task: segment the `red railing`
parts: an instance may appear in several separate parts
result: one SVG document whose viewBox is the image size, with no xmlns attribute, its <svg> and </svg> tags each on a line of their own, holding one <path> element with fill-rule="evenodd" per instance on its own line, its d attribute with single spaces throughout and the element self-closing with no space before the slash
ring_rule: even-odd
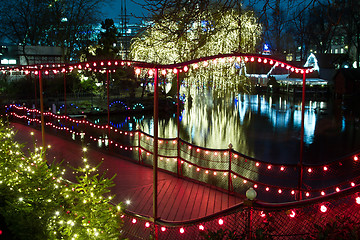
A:
<svg viewBox="0 0 360 240">
<path fill-rule="evenodd" d="M 199 219 L 181 222 L 170 222 L 161 220 L 157 220 L 154 225 L 149 216 L 142 216 L 129 212 L 124 217 L 124 229 L 126 229 L 125 237 L 132 239 L 148 239 L 150 235 L 154 235 L 155 227 L 158 233 L 158 239 L 203 239 L 204 234 L 211 232 L 215 233 L 219 233 L 228 231 L 237 237 L 232 239 L 340 239 L 357 239 L 360 235 L 360 198 L 358 194 L 360 187 L 356 186 L 337 193 L 330 194 L 326 196 L 295 202 L 279 204 L 271 204 L 258 201 L 248 201 L 212 215 Z M 230 239 L 229 235 L 228 238 L 215 238 L 218 239 Z"/>
<path fill-rule="evenodd" d="M 208 184 L 214 185 L 222 189 L 235 193 L 244 194 L 249 187 L 253 187 L 258 193 L 260 199 L 267 202 L 282 202 L 295 200 L 299 176 L 298 166 L 294 164 L 275 164 L 249 157 L 235 151 L 231 147 L 227 149 L 212 149 L 196 146 L 181 139 L 171 138 L 159 138 L 158 165 L 160 169 L 176 174 L 181 177 L 190 178 Z M 56 115 L 50 112 L 45 112 L 45 126 L 57 132 L 61 131 L 66 136 L 92 145 L 110 150 L 113 154 L 119 154 L 133 161 L 151 166 L 153 161 L 153 137 L 139 130 L 131 131 L 123 131 L 110 126 L 94 124 L 84 119 L 74 119 L 67 116 Z M 360 166 L 359 153 L 355 153 L 338 160 L 317 165 L 304 165 L 303 178 L 303 185 L 300 190 L 304 199 L 308 199 L 340 191 L 347 188 L 357 186 L 360 181 Z M 39 126 L 40 122 L 40 111 L 10 104 L 7 108 L 7 114 L 14 118 L 21 119 L 28 124 Z"/>
</svg>

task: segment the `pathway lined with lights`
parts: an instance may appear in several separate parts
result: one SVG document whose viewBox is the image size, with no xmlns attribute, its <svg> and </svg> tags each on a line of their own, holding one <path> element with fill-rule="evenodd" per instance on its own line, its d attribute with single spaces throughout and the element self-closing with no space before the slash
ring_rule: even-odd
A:
<svg viewBox="0 0 360 240">
<path fill-rule="evenodd" d="M 159 172 L 159 182 L 158 186 L 159 202 L 159 215 L 162 219 L 172 221 L 183 221 L 203 217 L 215 213 L 242 202 L 240 198 L 226 193 L 217 189 L 193 182 L 184 180 L 163 172 Z M 112 194 L 115 194 L 114 202 L 120 202 L 128 203 L 127 209 L 136 213 L 151 216 L 152 210 L 152 169 L 100 152 L 90 148 L 85 154 L 89 164 L 95 166 L 101 162 L 100 171 L 107 171 L 107 178 L 116 174 L 114 181 L 116 185 L 112 190 Z M 56 163 L 64 159 L 64 165 L 69 164 L 72 166 L 81 166 L 83 153 L 82 148 L 77 144 L 46 133 L 46 141 L 51 147 L 47 154 L 47 159 L 50 164 L 55 159 Z M 26 143 L 26 148 L 33 148 L 34 139 L 41 146 L 41 132 L 32 128 L 16 123 L 11 124 L 18 131 L 14 139 L 21 143 Z M 70 168 L 67 168 L 67 174 L 64 176 L 70 180 L 74 181 L 74 177 L 71 173 Z M 33 137 L 29 134 L 34 131 Z"/>
</svg>

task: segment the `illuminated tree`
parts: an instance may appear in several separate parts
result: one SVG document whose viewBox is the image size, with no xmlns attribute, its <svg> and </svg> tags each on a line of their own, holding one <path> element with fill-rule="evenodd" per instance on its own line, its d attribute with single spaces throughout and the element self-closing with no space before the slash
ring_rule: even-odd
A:
<svg viewBox="0 0 360 240">
<path fill-rule="evenodd" d="M 13 131 L 0 122 L 0 193 L 2 197 L 0 201 L 0 212 L 15 239 L 119 239 L 121 223 L 121 204 L 115 205 L 109 204 L 112 198 L 109 194 L 109 188 L 113 186 L 113 181 L 97 173 L 97 168 L 90 167 L 84 158 L 84 168 L 78 168 L 77 182 L 71 183 L 62 177 L 65 172 L 57 163 L 48 165 L 44 157 L 44 149 L 37 148 L 27 156 L 23 153 L 20 145 L 13 140 Z"/>
<path fill-rule="evenodd" d="M 141 35 L 134 40 L 131 47 L 131 56 L 135 60 L 166 64 L 185 61 L 206 56 L 237 52 L 255 52 L 261 33 L 261 27 L 252 11 L 239 12 L 237 9 L 231 9 L 220 13 L 218 8 L 210 12 L 204 13 L 202 18 L 192 23 L 190 29 L 184 32 L 184 23 L 181 21 L 169 21 L 165 20 L 161 23 L 154 23 Z M 248 91 L 250 86 L 246 78 L 240 74 L 241 66 L 232 61 L 218 66 L 212 62 L 207 70 L 201 69 L 189 72 L 185 80 L 188 84 L 195 85 L 199 87 L 234 88 Z"/>
<path fill-rule="evenodd" d="M 202 18 L 192 23 L 191 28 L 186 32 L 182 34 L 183 26 L 182 21 L 165 21 L 160 24 L 154 24 L 138 37 L 133 40 L 131 47 L 131 56 L 136 60 L 160 63 L 165 64 L 176 62 L 181 62 L 196 58 L 224 53 L 240 52 L 255 52 L 255 48 L 258 40 L 261 34 L 261 28 L 253 12 L 249 11 L 240 14 L 238 11 L 232 9 L 225 12 L 220 15 L 215 9 L 214 12 L 208 13 Z M 179 31 L 180 35 L 176 34 Z"/>
</svg>

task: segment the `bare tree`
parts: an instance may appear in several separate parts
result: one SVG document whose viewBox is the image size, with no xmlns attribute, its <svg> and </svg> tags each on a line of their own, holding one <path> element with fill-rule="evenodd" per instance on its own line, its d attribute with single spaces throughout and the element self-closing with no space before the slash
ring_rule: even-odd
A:
<svg viewBox="0 0 360 240">
<path fill-rule="evenodd" d="M 0 33 L 3 39 L 6 39 L 14 44 L 29 45 L 35 45 L 58 46 L 68 50 L 66 56 L 68 60 L 74 55 L 74 51 L 78 50 L 91 36 L 92 24 L 99 22 L 99 10 L 104 1 L 98 0 L 1 0 L 0 9 Z"/>
</svg>

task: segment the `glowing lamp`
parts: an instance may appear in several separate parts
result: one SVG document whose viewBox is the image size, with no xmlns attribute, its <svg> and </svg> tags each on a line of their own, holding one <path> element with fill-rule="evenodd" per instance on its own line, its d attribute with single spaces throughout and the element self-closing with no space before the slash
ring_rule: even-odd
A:
<svg viewBox="0 0 360 240">
<path fill-rule="evenodd" d="M 254 60 L 254 57 L 251 57 L 250 61 L 253 62 L 254 62 L 255 58 Z"/>
<path fill-rule="evenodd" d="M 151 77 L 154 73 L 154 72 L 151 68 L 148 72 L 148 73 Z"/>
<path fill-rule="evenodd" d="M 195 63 L 193 67 L 195 68 L 193 69 L 197 69 L 199 67 L 197 63 Z"/>
<path fill-rule="evenodd" d="M 205 229 L 203 225 L 199 225 L 199 230 L 203 231 Z"/>
<path fill-rule="evenodd" d="M 354 187 L 355 185 L 355 183 L 353 182 L 351 182 L 351 186 Z"/>
<path fill-rule="evenodd" d="M 166 227 L 161 227 L 161 231 L 164 232 L 166 231 Z"/>
<path fill-rule="evenodd" d="M 150 227 L 150 223 L 148 222 L 146 222 L 145 225 L 146 228 L 149 228 Z"/>
<path fill-rule="evenodd" d="M 182 234 L 185 232 L 184 228 L 180 228 L 179 232 Z"/>
<path fill-rule="evenodd" d="M 138 221 L 134 218 L 132 220 L 133 225 L 134 224 Z"/>
<path fill-rule="evenodd" d="M 218 222 L 219 225 L 223 225 L 224 224 L 224 220 L 223 219 L 219 219 Z"/>
<path fill-rule="evenodd" d="M 357 204 L 359 204 L 360 206 L 360 197 L 356 197 L 355 199 Z"/>
<path fill-rule="evenodd" d="M 325 171 L 327 171 L 328 169 L 325 165 L 323 169 Z"/>
<path fill-rule="evenodd" d="M 289 217 L 294 218 L 296 215 L 295 211 L 293 210 L 291 210 L 289 216 Z"/>
<path fill-rule="evenodd" d="M 310 169 L 309 167 L 308 172 L 311 173 L 312 171 L 311 167 Z"/>
<path fill-rule="evenodd" d="M 325 194 L 324 190 L 323 192 L 322 190 L 321 195 L 324 196 Z"/>
<path fill-rule="evenodd" d="M 252 201 L 256 198 L 257 194 L 257 192 L 251 187 L 246 191 L 246 195 L 247 199 L 250 199 L 248 200 Z"/>
<path fill-rule="evenodd" d="M 320 207 L 320 211 L 324 213 L 327 211 L 327 207 L 325 205 L 321 205 Z"/>
<path fill-rule="evenodd" d="M 245 57 L 244 60 L 246 62 L 249 60 L 248 57 Z"/>
<path fill-rule="evenodd" d="M 354 161 L 358 161 L 358 156 L 354 156 Z"/>
<path fill-rule="evenodd" d="M 337 186 L 336 191 L 337 192 L 341 191 L 340 190 Z"/>
<path fill-rule="evenodd" d="M 204 67 L 208 66 L 208 62 L 206 60 L 203 64 Z"/>
<path fill-rule="evenodd" d="M 266 215 L 262 210 L 260 213 L 261 218 L 262 217 L 266 217 Z"/>
<path fill-rule="evenodd" d="M 167 72 L 165 71 L 167 70 L 162 70 L 162 75 L 164 75 L 165 76 Z"/>
<path fill-rule="evenodd" d="M 174 68 L 173 71 L 174 74 L 177 74 L 178 73 L 178 69 Z"/>
<path fill-rule="evenodd" d="M 259 165 L 258 161 L 255 165 L 258 167 L 259 167 L 260 163 Z"/>
<path fill-rule="evenodd" d="M 283 166 L 279 169 L 282 171 L 284 171 L 285 168 Z"/>
<path fill-rule="evenodd" d="M 260 58 L 258 58 L 258 62 L 261 63 L 262 61 L 262 59 Z"/>
<path fill-rule="evenodd" d="M 185 72 L 186 72 L 190 69 L 186 66 L 183 68 Z"/>
</svg>

